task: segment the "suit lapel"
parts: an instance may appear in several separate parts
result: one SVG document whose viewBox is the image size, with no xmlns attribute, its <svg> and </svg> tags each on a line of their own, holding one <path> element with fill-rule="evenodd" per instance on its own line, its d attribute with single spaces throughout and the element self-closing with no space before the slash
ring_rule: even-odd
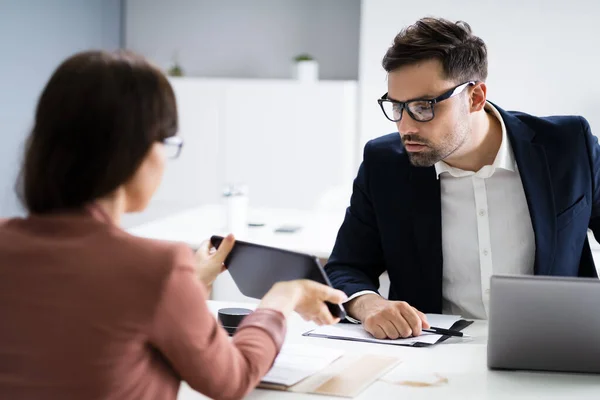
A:
<svg viewBox="0 0 600 400">
<path fill-rule="evenodd" d="M 517 118 L 494 105 L 502 115 L 507 131 L 521 178 L 528 206 L 535 237 L 536 248 L 534 270 L 536 275 L 551 275 L 556 239 L 556 215 L 551 181 L 545 151 L 543 147 L 532 142 L 535 132 Z M 436 176 L 435 167 L 421 168 L 410 166 L 410 175 L 412 195 L 413 226 L 417 249 L 422 268 L 426 269 L 431 296 L 439 297 L 438 302 L 441 311 L 441 300 L 443 274 L 441 196 L 440 183 Z"/>
<path fill-rule="evenodd" d="M 503 118 L 507 131 L 521 178 L 528 206 L 535 237 L 535 246 L 536 244 L 534 271 L 536 275 L 550 275 L 554 258 L 554 252 L 556 241 L 556 216 L 553 192 L 545 150 L 542 146 L 531 142 L 536 133 L 517 118 L 498 108 Z"/>
<path fill-rule="evenodd" d="M 410 166 L 410 177 L 412 189 L 412 204 L 414 233 L 421 266 L 425 270 L 429 288 L 431 292 L 426 291 L 423 295 L 439 296 L 438 304 L 441 311 L 442 277 L 442 243 L 440 183 L 436 176 L 435 167 L 423 168 Z"/>
</svg>

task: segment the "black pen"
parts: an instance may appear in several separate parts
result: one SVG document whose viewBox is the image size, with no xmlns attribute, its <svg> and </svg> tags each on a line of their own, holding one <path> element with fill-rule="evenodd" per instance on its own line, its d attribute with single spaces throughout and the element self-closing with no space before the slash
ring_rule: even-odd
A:
<svg viewBox="0 0 600 400">
<path fill-rule="evenodd" d="M 425 332 L 443 335 L 449 336 L 462 337 L 464 336 L 462 332 L 454 330 L 434 327 L 430 327 L 429 329 L 422 329 L 423 332 Z"/>
</svg>

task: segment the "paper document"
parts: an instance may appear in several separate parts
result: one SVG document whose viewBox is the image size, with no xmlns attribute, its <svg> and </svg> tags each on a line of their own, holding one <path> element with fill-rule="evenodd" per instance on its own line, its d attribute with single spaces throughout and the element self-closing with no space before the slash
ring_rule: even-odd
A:
<svg viewBox="0 0 600 400">
<path fill-rule="evenodd" d="M 458 315 L 454 315 L 432 314 L 426 314 L 427 320 L 431 326 L 445 329 L 449 329 L 458 321 L 462 319 L 462 317 Z"/>
<path fill-rule="evenodd" d="M 417 343 L 430 344 L 434 344 L 444 336 L 442 335 L 423 332 L 419 337 L 412 337 L 404 339 L 376 339 L 364 329 L 361 324 L 350 324 L 342 323 L 334 325 L 320 327 L 305 333 L 306 336 L 310 336 L 335 339 L 360 341 L 393 345 L 402 345 L 411 346 Z M 426 314 L 428 321 L 430 325 L 439 328 L 450 329 L 455 323 L 461 319 L 461 316 L 454 315 Z"/>
<path fill-rule="evenodd" d="M 261 382 L 287 386 L 291 386 L 312 375 L 322 370 L 339 358 L 344 354 L 344 350 L 333 349 L 325 347 L 299 344 L 285 344 L 280 353 L 276 359 L 272 368 L 262 380 Z"/>
</svg>

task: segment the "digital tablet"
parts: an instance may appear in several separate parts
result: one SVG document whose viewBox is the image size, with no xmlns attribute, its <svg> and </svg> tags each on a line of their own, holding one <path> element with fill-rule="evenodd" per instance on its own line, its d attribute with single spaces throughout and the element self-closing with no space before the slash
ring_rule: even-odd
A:
<svg viewBox="0 0 600 400">
<path fill-rule="evenodd" d="M 330 286 L 331 284 L 317 257 L 302 253 L 275 248 L 242 241 L 236 240 L 233 248 L 225 261 L 228 271 L 243 295 L 258 299 L 262 298 L 276 282 L 302 279 L 309 279 Z M 346 315 L 343 305 L 337 305 L 326 302 L 327 306 L 334 317 L 343 319 Z M 217 249 L 224 238 L 220 236 L 211 236 L 211 243 Z"/>
</svg>

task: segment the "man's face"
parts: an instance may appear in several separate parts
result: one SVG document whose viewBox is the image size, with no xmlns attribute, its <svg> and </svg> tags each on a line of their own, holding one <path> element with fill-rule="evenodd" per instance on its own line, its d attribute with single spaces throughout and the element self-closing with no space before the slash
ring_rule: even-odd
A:
<svg viewBox="0 0 600 400">
<path fill-rule="evenodd" d="M 431 166 L 439 161 L 460 153 L 460 149 L 470 136 L 469 111 L 469 86 L 462 93 L 434 105 L 434 118 L 427 122 L 419 122 L 414 120 L 406 110 L 402 110 L 402 119 L 396 123 L 397 127 L 411 163 L 416 166 L 425 167 Z M 437 97 L 463 82 L 455 82 L 444 79 L 442 65 L 438 60 L 429 60 L 418 64 L 405 66 L 393 71 L 388 74 L 388 99 L 404 102 L 417 99 L 432 99 Z"/>
</svg>

